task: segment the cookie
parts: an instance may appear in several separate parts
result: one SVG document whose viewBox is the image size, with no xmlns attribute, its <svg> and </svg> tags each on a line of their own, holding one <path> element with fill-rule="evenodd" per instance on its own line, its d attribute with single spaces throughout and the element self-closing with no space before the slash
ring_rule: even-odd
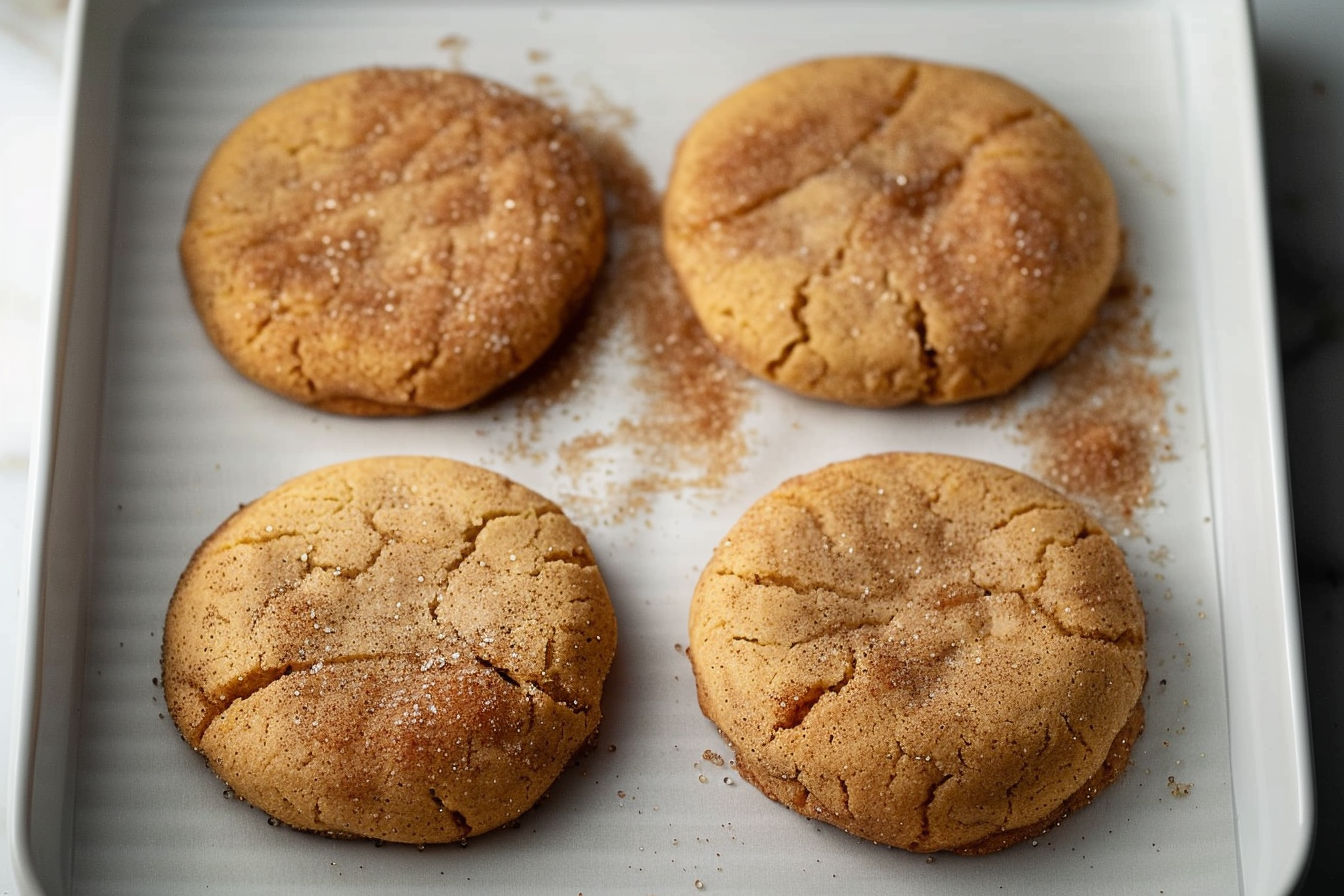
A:
<svg viewBox="0 0 1344 896">
<path fill-rule="evenodd" d="M 1078 506 L 1034 480 L 1001 467 L 950 456 L 897 453 L 840 463 L 791 479 L 753 505 L 719 544 L 695 589 L 690 612 L 690 651 L 701 708 L 733 746 L 739 772 L 774 801 L 867 839 L 918 852 L 987 853 L 1035 835 L 1088 802 L 1122 772 L 1143 722 L 1142 692 L 1146 677 L 1144 614 L 1121 550 Z"/>
<path fill-rule="evenodd" d="M 804 395 L 864 406 L 959 402 L 1007 391 L 1034 371 L 1060 360 L 1089 327 L 1118 265 L 1121 239 L 1114 190 L 1106 171 L 1080 132 L 1038 97 L 995 75 L 963 68 L 887 57 L 840 57 L 807 62 L 768 75 L 720 101 L 690 128 L 677 152 L 665 197 L 663 227 L 667 254 L 701 323 L 722 350 L 754 374 Z"/>
<path fill-rule="evenodd" d="M 531 807 L 598 727 L 603 686 L 616 647 L 616 625 L 609 597 L 585 537 L 552 502 L 496 474 L 454 461 L 420 456 L 356 460 L 304 474 L 243 507 L 203 542 L 180 578 L 166 615 L 162 661 L 165 698 L 179 731 L 237 795 L 287 825 L 324 834 L 420 844 L 461 840 L 500 827 Z"/>
<path fill-rule="evenodd" d="M 316 408 L 359 415 L 396 415 L 455 409 L 481 398 L 525 369 L 554 342 L 583 300 L 604 254 L 604 221 L 598 173 L 587 152 L 552 109 L 504 86 L 464 74 L 435 70 L 364 69 L 338 74 L 291 89 L 254 112 L 223 141 L 203 171 L 190 203 L 179 251 L 194 306 L 217 349 L 244 375 L 279 394 Z"/>
</svg>

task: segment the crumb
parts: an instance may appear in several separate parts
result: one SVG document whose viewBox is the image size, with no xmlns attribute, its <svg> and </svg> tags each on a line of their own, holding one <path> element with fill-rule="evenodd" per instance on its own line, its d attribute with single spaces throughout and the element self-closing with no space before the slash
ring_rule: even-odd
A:
<svg viewBox="0 0 1344 896">
<path fill-rule="evenodd" d="M 1190 795 L 1193 785 L 1190 783 L 1177 782 L 1174 776 L 1168 776 L 1167 781 L 1172 796 L 1180 798 Z"/>
<path fill-rule="evenodd" d="M 437 46 L 441 49 L 448 51 L 450 56 L 450 69 L 461 70 L 464 64 L 463 59 L 464 53 L 470 42 L 462 35 L 449 34 L 439 39 Z"/>
</svg>

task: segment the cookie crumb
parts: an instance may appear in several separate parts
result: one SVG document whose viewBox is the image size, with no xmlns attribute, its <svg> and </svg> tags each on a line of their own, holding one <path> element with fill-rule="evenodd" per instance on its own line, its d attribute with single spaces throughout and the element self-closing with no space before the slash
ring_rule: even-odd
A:
<svg viewBox="0 0 1344 896">
<path fill-rule="evenodd" d="M 469 45 L 469 41 L 465 36 L 454 34 L 448 34 L 439 39 L 437 43 L 438 48 L 449 52 L 450 68 L 461 71 L 464 65 L 464 54 Z"/>
</svg>

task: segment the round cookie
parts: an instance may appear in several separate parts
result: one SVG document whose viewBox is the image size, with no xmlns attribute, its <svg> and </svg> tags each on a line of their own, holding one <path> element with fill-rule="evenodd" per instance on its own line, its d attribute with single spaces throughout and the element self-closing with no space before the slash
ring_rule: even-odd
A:
<svg viewBox="0 0 1344 896">
<path fill-rule="evenodd" d="M 164 630 L 163 677 L 166 702 L 183 737 L 239 796 L 288 825 L 331 835 L 411 843 L 454 842 L 504 825 L 532 806 L 599 725 L 602 688 L 616 647 L 616 624 L 607 591 L 584 536 L 553 503 L 497 474 L 444 458 L 394 457 L 353 461 L 304 474 L 245 506 L 223 523 L 196 551 L 171 597 Z"/>
<path fill-rule="evenodd" d="M 366 69 L 342 73 L 293 88 L 255 111 L 222 142 L 199 178 L 181 238 L 181 259 L 193 302 L 213 343 L 240 372 L 270 390 L 316 408 L 359 415 L 410 414 L 457 408 L 480 398 L 525 369 L 555 340 L 588 291 L 605 253 L 602 197 L 595 165 L 552 109 L 507 87 L 464 74 L 435 70 Z"/>
<path fill-rule="evenodd" d="M 805 395 L 865 406 L 958 402 L 1007 391 L 1032 372 L 1060 360 L 1090 325 L 1118 266 L 1121 237 L 1111 179 L 1085 140 L 1063 117 L 1034 95 L 991 73 L 876 55 L 819 59 L 772 73 L 720 101 L 692 126 L 679 147 L 665 195 L 663 225 L 667 254 L 702 324 L 721 349 L 758 376 Z"/>
<path fill-rule="evenodd" d="M 719 544 L 694 593 L 690 613 L 690 651 L 701 708 L 732 744 L 740 773 L 774 801 L 865 838 L 918 852 L 987 853 L 1035 835 L 1089 801 L 1123 771 L 1143 721 L 1141 696 L 1146 676 L 1144 614 L 1120 549 L 1078 506 L 1034 480 L 999 466 L 948 456 L 897 453 L 839 463 L 790 480 L 754 504 Z"/>
</svg>

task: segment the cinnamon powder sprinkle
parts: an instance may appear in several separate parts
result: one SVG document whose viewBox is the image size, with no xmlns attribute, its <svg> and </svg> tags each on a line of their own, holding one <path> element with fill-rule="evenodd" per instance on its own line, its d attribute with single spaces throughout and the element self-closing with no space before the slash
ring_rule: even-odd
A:
<svg viewBox="0 0 1344 896">
<path fill-rule="evenodd" d="M 1013 440 L 1030 448 L 1030 470 L 1046 482 L 1087 505 L 1110 530 L 1128 535 L 1142 531 L 1135 515 L 1151 503 L 1157 464 L 1174 458 L 1169 436 L 1167 384 L 1177 375 L 1175 369 L 1154 369 L 1169 354 L 1156 343 L 1145 309 L 1152 287 L 1140 286 L 1131 272 L 1122 268 L 1111 287 L 1092 329 L 1065 359 L 1046 374 L 1048 393 L 1042 403 L 1026 406 L 1025 392 L 1015 392 L 991 407 L 969 410 L 967 420 L 1014 426 Z"/>
<path fill-rule="evenodd" d="M 714 489 L 743 467 L 748 448 L 741 422 L 753 399 L 745 373 L 717 350 L 700 326 L 663 253 L 660 218 L 662 201 L 649 175 L 621 137 L 636 121 L 631 110 L 614 104 L 594 86 L 582 110 L 566 110 L 558 87 L 549 82 L 541 98 L 563 111 L 598 166 L 604 188 L 609 224 L 609 255 L 577 324 L 522 380 L 516 398 L 519 427 L 509 454 L 536 461 L 544 458 L 543 438 L 556 414 L 582 421 L 587 407 L 613 401 L 630 405 L 628 412 L 614 425 L 587 431 L 563 441 L 551 456 L 557 476 L 570 484 L 566 507 L 617 522 L 649 511 L 654 494 Z M 611 395 L 612 383 L 602 384 L 602 367 L 615 359 L 624 361 L 632 372 L 628 382 L 615 385 L 621 394 Z M 599 493 L 577 488 L 580 477 L 601 472 L 606 486 Z M 604 460 L 618 455 L 635 460 L 632 466 L 604 469 Z"/>
</svg>

